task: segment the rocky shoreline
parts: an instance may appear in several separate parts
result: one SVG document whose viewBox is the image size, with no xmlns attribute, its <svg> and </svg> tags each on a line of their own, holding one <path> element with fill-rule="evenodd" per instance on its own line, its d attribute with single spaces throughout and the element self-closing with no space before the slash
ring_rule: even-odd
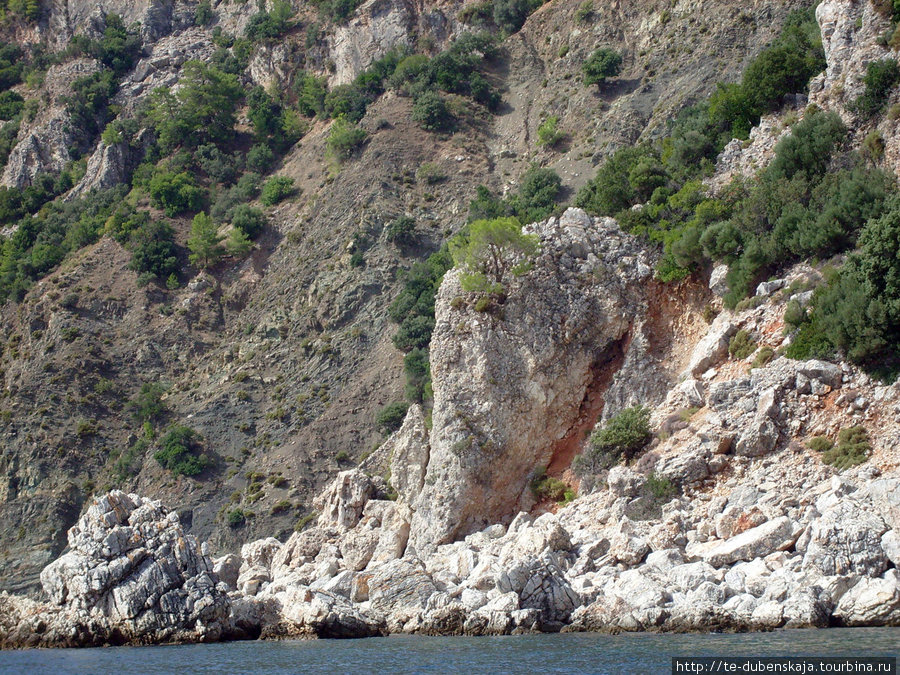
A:
<svg viewBox="0 0 900 675">
<path fill-rule="evenodd" d="M 439 293 L 432 359 L 436 407 L 431 429 L 418 405 L 410 409 L 400 430 L 358 468 L 340 473 L 317 500 L 318 522 L 284 541 L 266 538 L 215 560 L 161 503 L 116 490 L 96 499 L 68 534 L 68 552 L 42 571 L 43 601 L 0 593 L 0 644 L 5 648 L 214 641 L 247 638 L 362 637 L 391 634 L 488 635 L 546 631 L 741 631 L 807 627 L 900 625 L 900 480 L 897 476 L 899 388 L 876 383 L 847 364 L 791 360 L 773 353 L 786 340 L 779 328 L 785 303 L 801 294 L 809 268 L 759 288 L 759 302 L 739 313 L 724 312 L 685 343 L 675 341 L 683 319 L 671 315 L 669 325 L 649 326 L 639 318 L 658 299 L 648 278 L 650 266 L 634 240 L 607 223 L 572 209 L 561 218 L 530 226 L 543 245 L 534 269 L 510 294 L 501 316 L 480 313 L 460 302 L 456 275 L 449 273 Z M 578 497 L 566 505 L 539 501 L 531 488 L 538 467 L 577 483 L 565 469 L 600 410 L 650 402 L 656 439 L 640 458 L 582 480 Z M 839 473 L 802 441 L 856 425 L 866 426 L 872 446 L 865 463 Z M 761 365 L 729 356 L 728 341 L 741 329 L 772 350 L 774 358 Z M 598 268 L 608 271 L 588 285 L 577 281 Z M 661 344 L 672 358 L 659 360 Z"/>
</svg>

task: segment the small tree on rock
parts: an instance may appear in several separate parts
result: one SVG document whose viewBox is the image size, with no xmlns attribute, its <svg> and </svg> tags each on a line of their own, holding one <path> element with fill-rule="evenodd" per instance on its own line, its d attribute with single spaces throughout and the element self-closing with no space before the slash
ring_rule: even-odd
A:
<svg viewBox="0 0 900 675">
<path fill-rule="evenodd" d="M 479 220 L 469 224 L 467 232 L 452 239 L 449 244 L 451 254 L 456 265 L 462 269 L 460 280 L 464 290 L 497 294 L 503 294 L 505 290 L 504 283 L 510 274 L 516 277 L 530 269 L 530 260 L 538 250 L 539 243 L 537 235 L 523 235 L 521 223 L 515 218 L 507 217 L 490 220 Z"/>
</svg>

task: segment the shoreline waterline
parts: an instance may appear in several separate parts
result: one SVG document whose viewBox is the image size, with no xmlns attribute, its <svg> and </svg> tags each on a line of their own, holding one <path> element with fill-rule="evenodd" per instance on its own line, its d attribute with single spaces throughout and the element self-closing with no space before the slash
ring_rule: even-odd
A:
<svg viewBox="0 0 900 675">
<path fill-rule="evenodd" d="M 0 675 L 14 674 L 47 675 L 118 672 L 137 673 L 338 673 L 369 672 L 376 664 L 380 671 L 395 673 L 518 673 L 638 673 L 669 672 L 673 656 L 898 656 L 900 652 L 900 627 L 886 628 L 833 628 L 782 630 L 748 633 L 567 633 L 472 637 L 437 637 L 405 635 L 349 640 L 264 640 L 139 647 L 16 650 L 0 652 Z"/>
</svg>

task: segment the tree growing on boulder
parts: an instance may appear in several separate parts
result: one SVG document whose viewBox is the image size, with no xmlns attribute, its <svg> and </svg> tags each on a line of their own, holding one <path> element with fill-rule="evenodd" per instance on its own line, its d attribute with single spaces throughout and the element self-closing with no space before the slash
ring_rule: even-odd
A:
<svg viewBox="0 0 900 675">
<path fill-rule="evenodd" d="M 505 291 L 504 283 L 510 275 L 519 276 L 530 269 L 530 259 L 536 254 L 539 245 L 538 236 L 523 234 L 520 222 L 514 216 L 489 220 L 478 220 L 471 223 L 465 232 L 455 237 L 449 243 L 450 252 L 455 264 L 461 268 L 460 280 L 464 290 L 502 295 Z"/>
</svg>

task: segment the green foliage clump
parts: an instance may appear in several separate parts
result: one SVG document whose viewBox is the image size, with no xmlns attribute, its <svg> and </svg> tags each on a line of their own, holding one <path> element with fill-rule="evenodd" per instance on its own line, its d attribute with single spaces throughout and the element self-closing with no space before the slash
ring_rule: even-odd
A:
<svg viewBox="0 0 900 675">
<path fill-rule="evenodd" d="M 775 356 L 775 352 L 771 347 L 765 346 L 759 350 L 751 365 L 751 368 L 758 368 L 763 367 L 769 363 Z"/>
<path fill-rule="evenodd" d="M 555 115 L 547 118 L 540 124 L 537 130 L 538 139 L 537 144 L 542 147 L 546 147 L 553 148 L 565 138 L 566 134 L 559 129 L 559 117 Z"/>
<path fill-rule="evenodd" d="M 621 72 L 622 59 L 622 55 L 608 48 L 597 48 L 582 65 L 583 81 L 587 87 L 594 84 L 601 85 L 609 78 L 617 76 Z"/>
<path fill-rule="evenodd" d="M 266 181 L 261 190 L 260 200 L 264 206 L 272 206 L 282 201 L 293 194 L 295 190 L 293 179 L 285 176 L 274 176 Z"/>
<path fill-rule="evenodd" d="M 584 0 L 577 10 L 576 9 L 575 18 L 576 22 L 583 24 L 588 22 L 594 16 L 594 8 L 592 0 Z"/>
<path fill-rule="evenodd" d="M 392 220 L 385 229 L 385 237 L 387 241 L 399 245 L 406 245 L 411 244 L 414 240 L 415 221 L 412 217 L 404 215 Z"/>
<path fill-rule="evenodd" d="M 537 236 L 523 234 L 521 225 L 517 219 L 509 217 L 490 220 L 480 220 L 470 223 L 464 231 L 449 241 L 449 249 L 455 264 L 462 269 L 460 280 L 464 290 L 503 296 L 505 290 L 504 284 L 510 275 L 517 276 L 529 270 L 531 258 L 537 253 L 539 242 Z"/>
<path fill-rule="evenodd" d="M 245 37 L 253 42 L 273 40 L 283 35 L 291 26 L 291 22 L 294 12 L 289 2 L 282 0 L 274 0 L 270 11 L 262 10 L 250 18 L 245 31 Z"/>
<path fill-rule="evenodd" d="M 879 61 L 873 61 L 868 64 L 866 74 L 863 79 L 865 90 L 854 102 L 853 107 L 863 118 L 871 118 L 881 114 L 884 110 L 891 92 L 900 80 L 900 67 L 895 59 L 886 59 Z"/>
<path fill-rule="evenodd" d="M 393 432 L 400 428 L 405 418 L 409 404 L 400 400 L 387 405 L 378 412 L 375 419 L 376 427 L 384 433 L 388 434 Z"/>
<path fill-rule="evenodd" d="M 20 115 L 24 105 L 24 98 L 14 91 L 5 91 L 0 94 L 0 120 L 10 120 Z"/>
<path fill-rule="evenodd" d="M 7 222 L 18 222 L 18 229 L 1 243 L 0 250 L 0 299 L 21 300 L 31 283 L 54 269 L 68 253 L 97 240 L 102 232 L 105 222 L 124 197 L 124 187 L 120 186 L 111 190 L 96 192 L 88 196 L 65 203 L 59 202 L 43 203 L 73 180 L 70 173 L 56 179 L 42 174 L 34 179 L 36 184 L 21 191 L 13 189 L 0 189 L 0 220 Z M 39 212 L 32 217 L 26 214 L 39 208 Z"/>
<path fill-rule="evenodd" d="M 243 509 L 237 508 L 229 510 L 226 514 L 226 524 L 233 529 L 241 527 L 246 523 L 247 518 Z"/>
<path fill-rule="evenodd" d="M 729 340 L 728 350 L 731 357 L 740 360 L 747 359 L 756 349 L 757 345 L 750 335 L 746 330 L 741 329 Z"/>
<path fill-rule="evenodd" d="M 830 351 L 839 350 L 850 360 L 890 380 L 900 368 L 900 261 L 900 198 L 892 197 L 888 202 L 883 214 L 868 221 L 860 234 L 858 252 L 850 257 L 842 269 L 830 277 L 825 287 L 818 290 L 814 296 L 812 306 L 794 339 L 794 343 L 805 334 L 820 336 L 827 341 Z M 796 350 L 789 349 L 787 354 L 793 357 Z"/>
<path fill-rule="evenodd" d="M 542 5 L 544 0 L 493 0 L 493 19 L 495 24 L 506 34 L 512 34 L 517 32 L 522 27 L 529 16 Z"/>
<path fill-rule="evenodd" d="M 0 91 L 5 91 L 10 88 L 21 82 L 25 63 L 24 55 L 20 47 L 17 44 L 0 41 Z"/>
<path fill-rule="evenodd" d="M 181 425 L 173 425 L 159 441 L 160 448 L 154 455 L 154 459 L 164 468 L 171 471 L 174 475 L 197 476 L 212 463 L 205 454 L 197 454 L 202 440 L 200 434 L 191 428 Z"/>
<path fill-rule="evenodd" d="M 417 348 L 427 348 L 435 324 L 434 313 L 435 296 L 445 273 L 453 266 L 453 261 L 446 244 L 439 251 L 433 254 L 424 262 L 414 264 L 404 275 L 404 286 L 397 298 L 389 306 L 389 317 L 400 326 L 393 340 L 396 347 L 401 350 L 407 352 Z"/>
<path fill-rule="evenodd" d="M 152 92 L 147 118 L 157 132 L 159 146 L 165 154 L 181 146 L 194 147 L 208 143 L 220 145 L 230 142 L 234 137 L 237 104 L 244 97 L 244 92 L 236 76 L 208 63 L 192 60 L 183 65 L 180 86 L 174 95 L 169 88 L 163 87 Z"/>
<path fill-rule="evenodd" d="M 541 472 L 530 484 L 531 490 L 537 500 L 551 500 L 557 502 L 569 501 L 567 493 L 572 493 L 566 483 L 558 478 L 547 476 Z"/>
<path fill-rule="evenodd" d="M 451 131 L 455 120 L 444 99 L 439 93 L 432 91 L 426 91 L 415 99 L 412 111 L 412 119 L 418 123 L 424 130 L 438 132 Z"/>
<path fill-rule="evenodd" d="M 830 450 L 834 447 L 834 442 L 826 436 L 814 436 L 806 442 L 807 447 L 810 449 L 821 453 Z"/>
<path fill-rule="evenodd" d="M 222 242 L 224 237 L 218 233 L 219 228 L 209 215 L 201 212 L 197 214 L 192 221 L 190 234 L 187 241 L 187 245 L 190 252 L 189 261 L 205 270 L 218 263 L 224 253 Z"/>
<path fill-rule="evenodd" d="M 165 393 L 165 388 L 161 385 L 157 383 L 143 383 L 138 393 L 129 403 L 134 419 L 141 423 L 153 422 L 159 420 L 165 413 L 167 409 L 165 404 L 162 398 Z"/>
<path fill-rule="evenodd" d="M 257 208 L 244 204 L 240 204 L 232 210 L 231 219 L 232 226 L 243 232 L 251 240 L 256 238 L 263 230 L 267 223 L 267 219 L 263 211 Z"/>
<path fill-rule="evenodd" d="M 496 197 L 484 186 L 479 186 L 476 191 L 476 197 L 469 203 L 469 221 L 492 219 L 508 216 L 513 216 L 526 223 L 539 221 L 548 217 L 556 208 L 556 204 L 562 187 L 560 178 L 554 170 L 532 166 L 521 175 L 519 182 L 519 191 L 501 200 Z"/>
<path fill-rule="evenodd" d="M 185 212 L 196 212 L 202 207 L 204 192 L 196 183 L 192 175 L 184 171 L 178 173 L 162 171 L 154 174 L 149 184 L 149 191 L 151 202 L 155 207 L 163 209 L 168 216 L 172 217 Z"/>
<path fill-rule="evenodd" d="M 239 206 L 254 199 L 259 195 L 261 188 L 261 177 L 257 173 L 249 172 L 242 175 L 238 180 L 235 185 L 220 193 L 210 209 L 210 215 L 217 220 L 229 220 L 233 218 L 234 213 Z"/>
<path fill-rule="evenodd" d="M 594 431 L 590 438 L 589 445 L 573 464 L 575 471 L 581 475 L 595 474 L 616 464 L 621 461 L 631 461 L 650 441 L 652 436 L 649 425 L 650 409 L 644 406 L 635 406 L 624 410 L 608 420 L 602 429 Z"/>
<path fill-rule="evenodd" d="M 841 430 L 838 437 L 838 442 L 836 446 L 823 452 L 822 457 L 823 462 L 832 466 L 841 471 L 866 462 L 872 449 L 866 429 L 861 426 L 856 426 Z"/>
<path fill-rule="evenodd" d="M 170 225 L 162 221 L 151 221 L 145 212 L 139 212 L 143 216 L 139 225 L 129 233 L 128 243 L 132 256 L 128 267 L 142 275 L 148 273 L 159 279 L 163 279 L 177 272 L 178 268 L 174 239 L 174 232 Z"/>
<path fill-rule="evenodd" d="M 340 161 L 348 160 L 364 144 L 368 136 L 366 131 L 345 117 L 339 116 L 333 123 L 326 141 L 327 149 Z"/>
<path fill-rule="evenodd" d="M 426 398 L 430 398 L 430 385 L 431 381 L 429 357 L 428 350 L 424 348 L 415 348 L 404 356 L 404 371 L 406 378 L 405 394 L 408 401 L 421 404 Z"/>
<path fill-rule="evenodd" d="M 645 488 L 653 498 L 665 502 L 670 500 L 678 495 L 678 489 L 669 479 L 659 476 L 652 472 L 646 479 Z"/>
<path fill-rule="evenodd" d="M 300 112 L 304 115 L 311 117 L 324 114 L 325 110 L 324 104 L 327 91 L 326 78 L 319 78 L 305 72 L 301 72 L 295 79 L 294 88 L 298 100 L 297 105 Z"/>
</svg>

